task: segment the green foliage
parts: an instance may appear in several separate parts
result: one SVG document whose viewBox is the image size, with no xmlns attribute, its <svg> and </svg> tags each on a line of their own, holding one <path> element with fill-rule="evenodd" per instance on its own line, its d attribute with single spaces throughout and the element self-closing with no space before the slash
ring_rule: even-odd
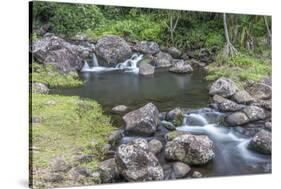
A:
<svg viewBox="0 0 281 189">
<path fill-rule="evenodd" d="M 58 34 L 69 36 L 74 35 L 79 32 L 88 29 L 95 29 L 96 25 L 103 21 L 103 16 L 99 9 L 94 5 L 72 4 L 67 3 L 41 2 L 33 2 L 33 8 L 34 18 L 38 17 L 39 21 L 45 23 L 47 22 L 51 27 L 52 31 Z"/>
<path fill-rule="evenodd" d="M 218 46 L 216 47 L 222 48 L 225 42 L 224 37 L 222 34 L 218 33 L 210 33 L 206 38 L 204 46 L 208 48 L 209 47 Z"/>
<path fill-rule="evenodd" d="M 136 40 L 151 40 L 155 41 L 160 42 L 160 37 L 162 29 L 162 24 L 160 23 L 153 22 L 150 17 L 146 16 L 139 16 L 141 17 L 127 19 L 115 20 L 105 22 L 101 24 L 94 30 L 87 30 L 85 33 L 91 38 L 96 39 L 102 36 L 107 35 L 118 35 L 128 37 L 129 39 Z"/>
<path fill-rule="evenodd" d="M 50 87 L 74 87 L 82 85 L 83 83 L 79 78 L 77 73 L 76 72 L 72 72 L 65 74 L 63 74 L 55 70 L 53 66 L 51 65 L 44 66 L 40 64 L 36 63 L 32 63 L 31 67 L 32 69 L 31 77 L 31 81 L 43 83 L 47 84 Z"/>
<path fill-rule="evenodd" d="M 105 144 L 107 140 L 107 137 L 113 129 L 109 117 L 104 115 L 99 104 L 91 100 L 82 100 L 78 97 L 68 97 L 56 95 L 46 95 L 33 93 L 31 102 L 32 110 L 32 117 L 41 120 L 38 122 L 32 123 L 31 138 L 31 145 L 39 149 L 39 151 L 33 154 L 33 165 L 37 168 L 47 168 L 51 159 L 56 156 L 63 156 L 69 162 L 73 161 L 74 150 L 78 148 L 84 149 L 90 153 L 94 153 L 95 157 L 102 156 L 96 147 Z M 96 164 L 100 159 L 96 159 L 83 166 L 94 169 Z M 96 144 L 92 147 L 95 150 L 89 151 L 89 147 L 93 141 L 94 140 Z"/>
<path fill-rule="evenodd" d="M 236 81 L 241 83 L 245 81 L 257 81 L 261 79 L 266 75 L 270 75 L 271 73 L 271 65 L 263 60 L 247 54 L 238 53 L 237 55 L 231 58 L 226 59 L 223 63 L 219 62 L 209 65 L 207 70 L 209 75 L 205 78 L 208 80 L 215 80 L 222 76 L 228 77 Z"/>
</svg>

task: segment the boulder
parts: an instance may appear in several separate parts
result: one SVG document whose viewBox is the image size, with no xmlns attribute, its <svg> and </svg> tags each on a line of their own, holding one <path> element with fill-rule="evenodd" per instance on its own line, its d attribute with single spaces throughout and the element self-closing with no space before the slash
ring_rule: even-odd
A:
<svg viewBox="0 0 281 189">
<path fill-rule="evenodd" d="M 135 46 L 134 45 L 133 50 L 144 54 L 155 54 L 159 52 L 160 50 L 159 46 L 156 42 L 148 41 L 140 41 L 142 42 L 137 42 Z"/>
<path fill-rule="evenodd" d="M 266 80 L 262 80 L 261 82 L 253 84 L 253 85 L 246 88 L 246 89 L 252 97 L 256 98 L 257 99 L 263 100 L 270 99 L 272 95 L 272 89 L 271 85 L 268 85 L 272 83 Z"/>
<path fill-rule="evenodd" d="M 210 63 L 214 61 L 215 60 L 215 56 L 213 56 L 213 55 L 208 49 L 202 48 L 201 50 L 200 48 L 199 54 L 199 58 L 201 62 Z"/>
<path fill-rule="evenodd" d="M 176 108 L 168 112 L 166 117 L 168 121 L 171 121 L 172 122 L 174 126 L 181 126 L 184 118 L 184 114 L 182 110 L 180 108 Z"/>
<path fill-rule="evenodd" d="M 116 130 L 112 132 L 111 133 L 108 138 L 108 142 L 111 144 L 116 144 L 122 139 L 123 135 L 122 131 L 120 130 Z"/>
<path fill-rule="evenodd" d="M 156 155 L 157 153 L 158 155 L 159 151 L 160 153 L 163 147 L 162 143 L 158 140 L 156 139 L 151 139 L 153 140 L 149 141 L 148 146 L 149 144 L 149 149 L 152 153 Z"/>
<path fill-rule="evenodd" d="M 225 112 L 233 112 L 238 111 L 244 108 L 244 105 L 240 105 L 234 102 L 223 97 L 218 95 L 214 95 L 213 99 L 216 104 L 217 102 L 218 108 L 219 110 Z"/>
<path fill-rule="evenodd" d="M 144 106 L 138 109 L 128 113 L 124 116 L 123 115 L 123 119 L 125 122 L 125 130 L 132 133 L 148 136 L 154 134 L 160 122 L 159 116 L 159 112 L 157 108 L 154 104 L 150 103 L 149 103 Z"/>
<path fill-rule="evenodd" d="M 205 164 L 210 161 L 215 157 L 214 149 L 214 145 L 212 141 L 210 140 L 208 136 L 202 135 L 197 135 L 185 134 L 187 135 L 182 135 L 177 137 L 171 141 L 167 142 L 166 146 L 165 147 L 165 157 L 167 160 L 180 161 L 190 165 L 198 165 Z"/>
<path fill-rule="evenodd" d="M 187 134 L 191 134 L 187 131 L 186 131 L 174 130 L 176 131 L 168 132 L 165 136 L 166 141 L 171 141 L 179 136 L 186 135 Z"/>
<path fill-rule="evenodd" d="M 149 150 L 149 146 L 146 140 L 138 138 L 134 140 L 127 144 L 123 144 L 118 147 L 115 158 L 119 172 L 127 181 L 132 182 L 139 181 L 143 181 L 164 180 L 164 174 L 163 170 L 154 154 Z"/>
<path fill-rule="evenodd" d="M 127 42 L 122 38 L 117 36 L 104 36 L 97 41 L 96 48 L 96 54 L 99 60 L 99 63 L 104 66 L 113 66 L 117 64 L 126 60 L 131 57 L 132 53 L 131 49 Z"/>
<path fill-rule="evenodd" d="M 198 68 L 202 68 L 206 66 L 207 64 L 203 62 L 197 61 L 199 60 L 192 59 L 190 64 L 191 64 L 192 67 Z"/>
<path fill-rule="evenodd" d="M 265 125 L 265 129 L 269 130 L 270 132 L 272 129 L 272 123 L 270 122 L 266 122 Z"/>
<path fill-rule="evenodd" d="M 271 154 L 272 148 L 272 136 L 271 132 L 265 130 L 261 130 L 252 138 L 249 144 L 249 148 L 259 153 L 266 154 Z"/>
<path fill-rule="evenodd" d="M 233 113 L 229 115 L 225 118 L 225 121 L 231 126 L 240 126 L 245 124 L 249 122 L 250 121 L 246 114 L 243 112 L 237 112 Z"/>
<path fill-rule="evenodd" d="M 157 68 L 169 67 L 172 66 L 172 58 L 170 54 L 162 52 L 159 52 L 153 60 L 152 64 Z"/>
<path fill-rule="evenodd" d="M 257 106 L 249 105 L 251 106 L 246 106 L 243 110 L 244 113 L 246 114 L 250 121 L 255 121 L 265 119 L 267 116 L 266 112 L 264 111 L 265 110 Z"/>
<path fill-rule="evenodd" d="M 65 162 L 67 161 L 63 160 L 65 159 L 61 157 L 56 157 L 54 158 L 50 161 L 50 165 L 52 172 L 66 172 L 70 170 L 71 168 L 71 166 Z"/>
<path fill-rule="evenodd" d="M 210 95 L 215 95 L 215 94 L 219 95 L 223 97 L 230 97 L 235 94 L 238 90 L 237 86 L 236 85 L 233 81 L 229 79 L 224 77 L 221 77 L 215 81 L 211 86 L 209 92 Z"/>
<path fill-rule="evenodd" d="M 163 120 L 164 121 L 161 121 L 162 126 L 169 130 L 176 130 L 176 128 L 173 124 L 173 123 Z"/>
<path fill-rule="evenodd" d="M 202 178 L 204 176 L 198 171 L 194 171 L 192 174 L 192 178 Z"/>
<path fill-rule="evenodd" d="M 154 66 L 153 66 L 149 64 L 140 64 L 139 69 L 139 74 L 142 75 L 150 75 L 154 74 Z"/>
<path fill-rule="evenodd" d="M 83 67 L 83 63 L 77 51 L 77 47 L 74 45 L 72 45 L 61 38 L 58 37 L 52 34 L 47 34 L 41 39 L 40 39 L 33 44 L 32 49 L 32 53 L 34 57 L 38 62 L 43 64 L 46 65 L 53 65 L 55 69 L 63 73 L 66 73 L 74 71 L 78 71 Z"/>
<path fill-rule="evenodd" d="M 191 73 L 193 72 L 193 68 L 188 64 L 187 64 L 182 60 L 176 60 L 172 61 L 175 62 L 171 68 L 169 68 L 169 71 L 175 73 Z"/>
<path fill-rule="evenodd" d="M 258 100 L 253 103 L 250 104 L 256 106 L 257 106 L 265 109 L 271 111 L 272 109 L 272 99 L 267 99 L 269 100 Z"/>
<path fill-rule="evenodd" d="M 99 163 L 98 166 L 97 171 L 99 172 L 102 183 L 110 183 L 114 182 L 119 178 L 119 174 L 116 163 L 114 158 L 112 158 L 107 160 L 106 160 Z"/>
<path fill-rule="evenodd" d="M 37 82 L 33 82 L 32 85 L 32 92 L 36 93 L 47 94 L 49 93 L 49 89 L 45 84 Z"/>
<path fill-rule="evenodd" d="M 243 90 L 241 90 L 234 94 L 233 99 L 236 102 L 240 104 L 249 104 L 255 100 L 247 91 Z"/>
<path fill-rule="evenodd" d="M 177 162 L 173 163 L 173 171 L 176 178 L 182 178 L 186 176 L 191 170 L 190 166 L 184 163 L 180 162 Z"/>
<path fill-rule="evenodd" d="M 127 111 L 128 109 L 128 107 L 124 105 L 119 105 L 114 107 L 113 106 L 112 111 L 115 113 L 122 113 Z"/>
<path fill-rule="evenodd" d="M 166 51 L 168 53 L 174 58 L 178 59 L 178 57 L 179 59 L 182 53 L 180 50 L 175 47 L 169 47 L 171 48 L 167 48 Z"/>
</svg>

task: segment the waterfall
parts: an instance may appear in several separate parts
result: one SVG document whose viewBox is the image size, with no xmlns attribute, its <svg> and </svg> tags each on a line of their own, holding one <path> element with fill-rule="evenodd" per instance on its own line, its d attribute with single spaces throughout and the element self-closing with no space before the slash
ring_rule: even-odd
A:
<svg viewBox="0 0 281 189">
<path fill-rule="evenodd" d="M 99 66 L 98 61 L 95 54 L 93 54 L 93 67 L 89 67 L 89 66 L 86 61 L 81 71 L 82 72 L 96 72 L 115 71 L 120 71 L 137 73 L 138 75 L 139 69 L 137 65 L 137 64 L 142 58 L 143 56 L 144 55 L 135 53 L 130 58 L 125 61 L 121 63 L 119 63 L 114 67 L 107 67 Z"/>
</svg>

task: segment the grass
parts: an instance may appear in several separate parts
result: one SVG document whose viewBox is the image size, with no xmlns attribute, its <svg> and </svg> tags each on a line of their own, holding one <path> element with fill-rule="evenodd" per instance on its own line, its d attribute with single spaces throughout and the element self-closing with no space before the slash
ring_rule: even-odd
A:
<svg viewBox="0 0 281 189">
<path fill-rule="evenodd" d="M 55 70 L 52 65 L 48 65 L 44 66 L 37 63 L 32 63 L 31 68 L 32 68 L 32 72 L 30 76 L 31 77 L 31 81 L 36 82 L 38 82 L 46 84 L 50 87 L 52 88 L 57 87 L 76 87 L 82 85 L 83 83 L 79 78 L 77 73 L 76 72 L 72 72 L 65 74 L 63 74 Z"/>
<path fill-rule="evenodd" d="M 72 165 L 74 160 L 75 150 L 79 149 L 82 154 L 91 154 L 95 158 L 91 161 L 80 165 L 92 171 L 96 170 L 97 163 L 103 158 L 102 146 L 107 143 L 107 137 L 113 128 L 109 117 L 104 115 L 99 104 L 92 100 L 83 100 L 76 96 L 70 97 L 55 95 L 45 95 L 32 93 L 32 117 L 39 119 L 39 123 L 31 123 L 31 143 L 33 148 L 38 149 L 32 155 L 33 160 L 32 164 L 34 169 L 38 170 L 49 170 L 49 163 L 52 158 L 59 156 L 63 157 L 65 161 Z M 41 178 L 42 175 L 38 175 L 34 174 L 34 180 Z"/>
<path fill-rule="evenodd" d="M 224 60 L 224 61 L 220 59 L 220 55 L 218 55 L 216 63 L 210 64 L 207 69 L 208 74 L 206 78 L 208 80 L 212 81 L 217 79 L 222 76 L 230 78 L 238 83 L 238 84 L 243 85 L 244 82 L 249 81 L 257 81 L 263 78 L 264 76 L 271 75 L 271 65 L 262 58 L 257 58 L 253 56 L 245 54 L 240 53 L 235 56 L 231 58 Z"/>
</svg>

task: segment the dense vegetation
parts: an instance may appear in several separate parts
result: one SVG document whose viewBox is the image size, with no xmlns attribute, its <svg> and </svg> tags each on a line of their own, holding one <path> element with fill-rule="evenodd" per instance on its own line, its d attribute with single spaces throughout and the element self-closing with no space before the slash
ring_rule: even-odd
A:
<svg viewBox="0 0 281 189">
<path fill-rule="evenodd" d="M 245 15 L 227 14 L 227 21 L 229 40 L 237 50 L 238 54 L 234 53 L 236 57 L 224 57 L 223 53 L 223 49 L 226 44 L 223 19 L 223 15 L 219 13 L 197 12 L 168 10 L 164 10 L 137 8 L 130 8 L 107 6 L 101 6 L 77 4 L 64 4 L 40 2 L 35 2 L 33 9 L 33 29 L 36 31 L 43 26 L 47 27 L 49 31 L 70 39 L 77 34 L 85 35 L 90 39 L 95 41 L 102 36 L 110 34 L 122 36 L 128 40 L 149 40 L 158 42 L 163 47 L 174 46 L 183 50 L 192 49 L 218 47 L 221 51 L 215 64 L 211 65 L 209 76 L 206 78 L 212 80 L 222 75 L 230 77 L 237 80 L 237 78 L 247 80 L 258 79 L 265 74 L 270 74 L 271 42 L 271 21 L 270 17 L 263 16 Z M 237 75 L 231 70 L 234 67 L 251 68 Z M 218 67 L 218 72 L 212 71 Z M 33 38 L 37 38 L 36 34 Z"/>
</svg>

